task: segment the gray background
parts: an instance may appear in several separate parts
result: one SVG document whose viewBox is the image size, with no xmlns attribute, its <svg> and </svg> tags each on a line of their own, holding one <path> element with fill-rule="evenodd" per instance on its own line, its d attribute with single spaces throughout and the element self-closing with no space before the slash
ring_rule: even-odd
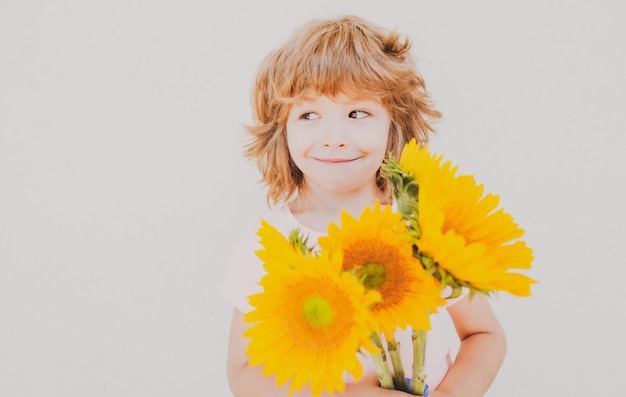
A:
<svg viewBox="0 0 626 397">
<path fill-rule="evenodd" d="M 430 146 L 482 182 L 526 230 L 525 238 L 537 256 L 530 275 L 539 280 L 530 299 L 502 294 L 492 299 L 509 337 L 509 355 L 488 396 L 554 395 L 558 396 L 625 395 L 622 371 L 625 353 L 626 312 L 622 279 L 625 213 L 623 206 L 626 162 L 622 156 L 626 118 L 623 6 L 620 1 L 313 1 L 233 1 L 216 3 L 202 0 L 22 1 L 0 0 L 0 396 L 229 396 L 224 367 L 230 307 L 216 292 L 241 227 L 255 217 L 265 202 L 255 166 L 241 157 L 242 123 L 249 121 L 249 88 L 255 68 L 262 57 L 308 18 L 352 12 L 411 36 L 419 67 L 444 118 Z"/>
</svg>

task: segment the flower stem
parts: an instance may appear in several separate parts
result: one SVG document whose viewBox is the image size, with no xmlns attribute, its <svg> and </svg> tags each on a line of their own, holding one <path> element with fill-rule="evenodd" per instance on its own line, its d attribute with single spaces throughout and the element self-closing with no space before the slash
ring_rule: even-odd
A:
<svg viewBox="0 0 626 397">
<path fill-rule="evenodd" d="M 383 348 L 379 334 L 377 332 L 373 332 L 371 338 L 374 345 L 380 349 L 380 353 L 374 353 L 370 354 L 373 361 L 375 365 L 378 377 L 379 382 L 382 388 L 393 390 L 394 386 L 393 380 L 387 362 L 387 357 L 384 348 Z"/>
<path fill-rule="evenodd" d="M 412 332 L 413 354 L 412 379 L 411 377 L 410 388 L 412 393 L 416 395 L 423 396 L 425 389 L 425 382 L 426 378 L 425 367 L 425 354 L 427 331 L 413 329 Z"/>
<path fill-rule="evenodd" d="M 394 372 L 396 390 L 400 390 L 405 392 L 409 392 L 409 390 L 401 358 L 400 349 L 400 342 L 393 340 L 387 340 L 388 350 L 391 360 Z"/>
</svg>

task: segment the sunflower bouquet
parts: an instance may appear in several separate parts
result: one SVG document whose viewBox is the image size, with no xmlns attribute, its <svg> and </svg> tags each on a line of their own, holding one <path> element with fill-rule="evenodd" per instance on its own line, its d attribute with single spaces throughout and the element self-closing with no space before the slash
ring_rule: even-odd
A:
<svg viewBox="0 0 626 397">
<path fill-rule="evenodd" d="M 511 270 L 531 268 L 532 250 L 522 241 L 516 240 L 524 234 L 509 214 L 497 208 L 499 200 L 496 195 L 486 194 L 471 176 L 457 175 L 457 169 L 412 140 L 404 147 L 399 160 L 390 155 L 381 171 L 392 187 L 398 210 L 377 203 L 363 211 L 358 219 L 343 211 L 340 224 L 329 223 L 328 233 L 317 241 L 319 251 L 314 251 L 305 237 L 296 229 L 287 238 L 263 219 L 258 233 L 263 248 L 257 252 L 267 272 L 260 282 L 263 291 L 248 298 L 254 309 L 245 315 L 245 320 L 254 324 L 243 334 L 251 340 L 247 351 L 250 365 L 263 365 L 264 376 L 275 375 L 278 387 L 290 382 L 290 393 L 309 385 L 314 396 L 343 391 L 346 371 L 356 380 L 362 378 L 363 370 L 357 356 L 361 353 L 369 354 L 376 368 L 381 387 L 400 390 L 416 395 L 428 395 L 424 362 L 427 332 L 430 328 L 429 316 L 446 303 L 446 298 L 458 296 L 463 288 L 488 295 L 499 290 L 528 297 L 533 279 Z M 407 380 L 400 356 L 399 344 L 394 337 L 395 329 L 411 328 L 413 344 L 411 377 Z M 452 291 L 450 296 L 442 297 L 444 288 Z"/>
</svg>

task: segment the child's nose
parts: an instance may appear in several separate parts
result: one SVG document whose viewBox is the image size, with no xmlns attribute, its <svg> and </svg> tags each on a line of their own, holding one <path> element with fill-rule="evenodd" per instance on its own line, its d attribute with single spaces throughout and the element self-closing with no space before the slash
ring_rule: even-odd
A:
<svg viewBox="0 0 626 397">
<path fill-rule="evenodd" d="M 323 136 L 323 145 L 326 147 L 343 147 L 347 145 L 347 140 L 346 127 L 340 122 L 331 122 L 326 125 L 325 132 Z"/>
</svg>

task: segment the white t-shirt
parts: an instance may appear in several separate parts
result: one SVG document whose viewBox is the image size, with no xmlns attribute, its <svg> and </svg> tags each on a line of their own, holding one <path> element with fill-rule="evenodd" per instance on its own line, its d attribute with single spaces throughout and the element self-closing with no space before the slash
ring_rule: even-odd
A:
<svg viewBox="0 0 626 397">
<path fill-rule="evenodd" d="M 263 291 L 259 283 L 265 272 L 262 262 L 254 253 L 261 248 L 257 232 L 260 226 L 260 218 L 256 223 L 250 226 L 249 230 L 244 232 L 233 256 L 220 289 L 221 294 L 229 300 L 236 308 L 245 313 L 253 309 L 248 302 L 248 296 Z M 437 387 L 446 374 L 451 364 L 450 347 L 440 321 L 441 307 L 438 312 L 430 316 L 431 328 L 427 335 L 425 366 L 427 375 L 426 382 L 432 391 Z M 299 228 L 304 234 L 309 236 L 309 243 L 315 242 L 323 233 L 312 230 L 299 223 L 286 204 L 267 210 L 261 217 L 286 236 L 295 228 Z M 412 365 L 412 353 L 411 331 L 397 329 L 394 335 L 401 347 L 401 353 L 405 374 L 410 377 Z M 366 355 L 359 355 L 365 374 L 372 373 L 376 371 L 371 358 Z M 453 301 L 448 302 L 448 306 L 452 304 L 461 298 L 457 298 Z M 347 376 L 345 380 L 349 382 L 354 381 Z"/>
</svg>

